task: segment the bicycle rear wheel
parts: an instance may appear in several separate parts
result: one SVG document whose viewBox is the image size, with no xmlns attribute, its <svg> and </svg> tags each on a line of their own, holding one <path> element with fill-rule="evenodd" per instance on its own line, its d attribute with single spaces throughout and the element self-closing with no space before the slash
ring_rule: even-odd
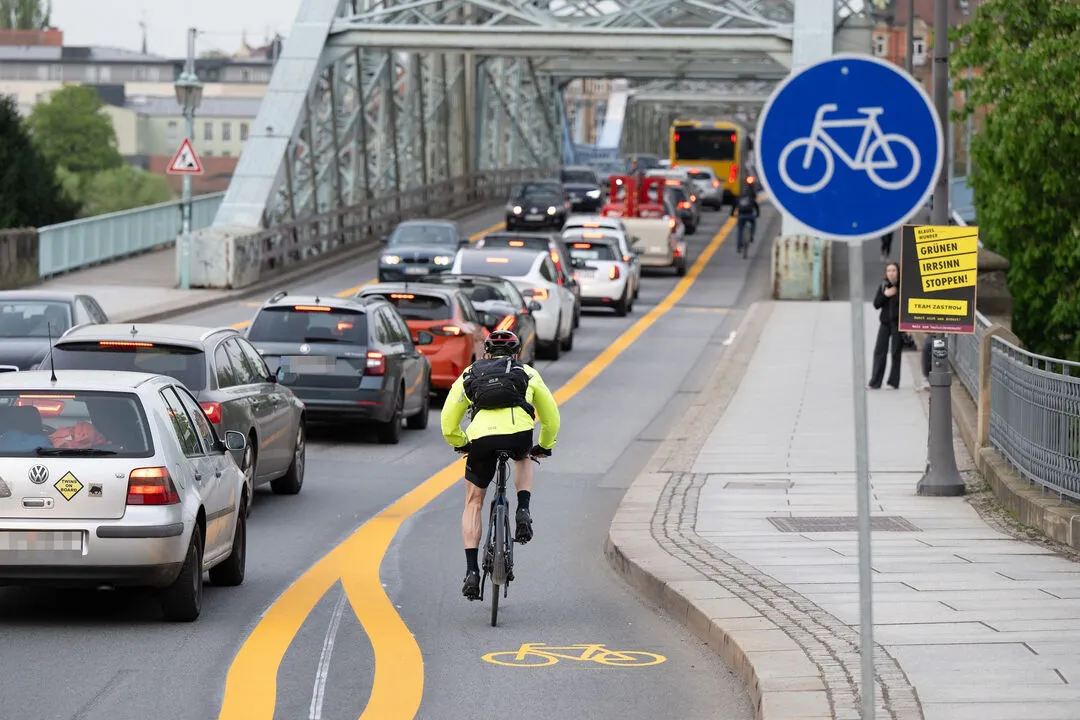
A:
<svg viewBox="0 0 1080 720">
<path fill-rule="evenodd" d="M 500 591 L 506 583 L 506 563 L 505 548 L 507 528 L 506 523 L 506 504 L 497 500 L 495 510 L 495 549 L 492 561 L 492 597 L 491 626 L 495 628 L 497 621 Z"/>
</svg>

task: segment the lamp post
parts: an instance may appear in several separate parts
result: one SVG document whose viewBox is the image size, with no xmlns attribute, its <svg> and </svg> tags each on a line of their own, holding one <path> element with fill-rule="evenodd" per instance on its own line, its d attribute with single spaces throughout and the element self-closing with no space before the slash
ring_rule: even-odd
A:
<svg viewBox="0 0 1080 720">
<path fill-rule="evenodd" d="M 174 84 L 177 101 L 183 108 L 185 120 L 185 137 L 189 143 L 193 143 L 195 111 L 201 103 L 203 87 L 195 72 L 195 44 L 197 31 L 194 27 L 188 30 L 188 51 L 184 69 Z M 182 230 L 180 246 L 180 268 L 181 272 L 180 285 L 181 289 L 190 289 L 191 217 L 192 182 L 190 173 L 184 175 L 182 182 Z"/>
</svg>

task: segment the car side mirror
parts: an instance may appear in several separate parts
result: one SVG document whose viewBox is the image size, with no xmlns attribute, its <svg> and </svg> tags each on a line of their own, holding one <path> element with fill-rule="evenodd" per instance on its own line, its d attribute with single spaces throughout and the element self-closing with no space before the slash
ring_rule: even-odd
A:
<svg viewBox="0 0 1080 720">
<path fill-rule="evenodd" d="M 245 435 L 241 432 L 229 430 L 225 432 L 225 446 L 228 450 L 235 451 L 241 451 L 245 449 L 247 442 Z"/>
<path fill-rule="evenodd" d="M 465 247 L 470 245 L 470 240 L 467 238 L 460 238 L 459 241 L 459 247 Z"/>
<path fill-rule="evenodd" d="M 542 309 L 542 305 L 538 301 L 532 300 L 528 303 L 527 307 L 529 311 L 539 311 Z"/>
<path fill-rule="evenodd" d="M 636 255 L 640 255 L 644 254 L 645 250 L 644 248 L 636 247 L 632 247 L 631 252 Z"/>
<path fill-rule="evenodd" d="M 266 381 L 273 384 L 273 383 L 277 383 L 278 379 L 276 373 L 267 376 Z"/>
<path fill-rule="evenodd" d="M 415 344 L 418 346 L 424 346 L 432 344 L 434 341 L 434 335 L 430 332 L 421 330 L 417 332 Z"/>
<path fill-rule="evenodd" d="M 641 242 L 641 238 L 638 236 L 631 236 L 630 238 L 630 242 L 631 246 L 639 244 Z"/>
</svg>

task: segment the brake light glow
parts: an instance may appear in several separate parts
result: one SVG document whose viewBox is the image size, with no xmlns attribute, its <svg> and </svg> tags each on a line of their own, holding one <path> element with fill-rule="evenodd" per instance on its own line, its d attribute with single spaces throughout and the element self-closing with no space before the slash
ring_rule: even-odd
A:
<svg viewBox="0 0 1080 720">
<path fill-rule="evenodd" d="M 74 395 L 20 395 L 16 402 L 16 407 L 35 407 L 42 416 L 54 416 L 62 413 L 65 406 L 65 400 L 70 399 L 74 399 Z"/>
<path fill-rule="evenodd" d="M 168 505 L 180 503 L 180 499 L 166 467 L 146 467 L 133 470 L 129 473 L 126 505 Z"/>
<path fill-rule="evenodd" d="M 675 258 L 679 258 L 682 256 L 682 252 L 680 248 L 677 247 L 673 249 L 673 257 Z"/>
<path fill-rule="evenodd" d="M 505 264 L 509 263 L 509 259 L 502 257 L 488 257 L 484 259 L 487 263 L 498 264 Z"/>
<path fill-rule="evenodd" d="M 589 228 L 599 228 L 601 224 L 597 223 L 589 222 L 588 223 L 584 223 L 583 222 L 582 227 Z"/>
<path fill-rule="evenodd" d="M 543 300 L 547 300 L 549 296 L 547 288 L 533 288 L 525 291 L 523 294 L 530 296 L 534 300 L 540 301 Z"/>
<path fill-rule="evenodd" d="M 352 329 L 354 327 L 353 323 L 344 321 L 339 321 L 336 326 L 336 330 L 339 332 L 343 332 L 346 330 Z"/>
<path fill-rule="evenodd" d="M 678 208 L 681 209 L 687 209 L 687 210 L 691 209 L 691 203 L 688 201 L 682 201 L 678 203 Z"/>
<path fill-rule="evenodd" d="M 453 325 L 446 325 L 435 330 L 436 334 L 440 334 L 452 336 L 457 336 L 461 335 L 463 331 L 460 327 Z"/>
<path fill-rule="evenodd" d="M 581 235 L 585 238 L 600 239 L 604 237 L 603 233 L 584 233 Z"/>
<path fill-rule="evenodd" d="M 572 248 L 579 249 L 591 249 L 592 246 L 591 243 L 574 243 Z"/>
<path fill-rule="evenodd" d="M 98 345 L 102 347 L 122 347 L 145 348 L 150 348 L 154 347 L 154 344 L 149 342 L 133 341 L 99 341 Z"/>
<path fill-rule="evenodd" d="M 325 306 L 297 305 L 293 307 L 294 311 L 301 312 L 330 312 L 332 308 Z"/>
<path fill-rule="evenodd" d="M 630 263 L 631 259 L 629 255 L 623 255 L 622 258 L 623 262 Z"/>
<path fill-rule="evenodd" d="M 735 164 L 733 164 L 729 173 L 728 183 L 735 183 L 737 176 L 738 166 Z"/>
<path fill-rule="evenodd" d="M 669 227 L 673 232 L 676 227 L 676 222 L 674 218 L 669 218 L 668 220 L 669 224 Z"/>
<path fill-rule="evenodd" d="M 550 250 L 550 256 L 553 262 L 554 262 L 559 265 L 560 260 L 558 252 L 554 250 Z"/>
<path fill-rule="evenodd" d="M 375 351 L 368 351 L 366 355 L 366 366 L 365 375 L 380 376 L 385 374 L 386 368 L 385 357 L 383 353 Z"/>
<path fill-rule="evenodd" d="M 393 293 L 389 296 L 393 299 L 415 299 L 415 295 L 407 293 Z"/>
<path fill-rule="evenodd" d="M 220 403 L 208 402 L 200 403 L 200 405 L 210 423 L 217 425 L 222 422 L 222 409 Z"/>
<path fill-rule="evenodd" d="M 714 179 L 712 182 L 712 187 L 714 188 L 718 188 L 720 187 L 720 183 L 719 181 Z"/>
<path fill-rule="evenodd" d="M 737 142 L 737 135 L 733 133 L 730 137 L 730 141 L 733 143 Z"/>
<path fill-rule="evenodd" d="M 509 330 L 513 327 L 516 318 L 512 315 L 505 315 L 495 327 L 495 331 L 502 331 Z"/>
<path fill-rule="evenodd" d="M 609 279 L 614 280 L 619 279 L 620 275 L 620 271 L 618 266 L 611 266 L 609 269 Z"/>
<path fill-rule="evenodd" d="M 511 240 L 508 244 L 512 247 L 524 247 L 525 243 L 523 241 L 517 240 Z"/>
<path fill-rule="evenodd" d="M 665 185 L 671 187 L 676 187 L 681 185 L 681 181 L 673 179 L 668 179 L 665 181 Z"/>
<path fill-rule="evenodd" d="M 679 142 L 680 140 L 680 133 L 677 133 L 677 131 L 674 135 L 674 140 L 675 142 Z"/>
</svg>

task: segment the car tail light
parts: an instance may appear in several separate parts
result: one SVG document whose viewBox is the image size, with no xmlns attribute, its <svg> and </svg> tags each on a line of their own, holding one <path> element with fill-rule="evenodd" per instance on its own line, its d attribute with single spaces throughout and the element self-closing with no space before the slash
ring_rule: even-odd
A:
<svg viewBox="0 0 1080 720">
<path fill-rule="evenodd" d="M 674 231 L 676 227 L 676 222 L 674 218 L 669 218 L 668 223 L 669 221 L 669 226 L 670 230 Z"/>
<path fill-rule="evenodd" d="M 620 269 L 616 266 L 611 266 L 609 270 L 609 279 L 615 280 L 620 278 Z"/>
<path fill-rule="evenodd" d="M 688 210 L 691 209 L 691 202 L 687 201 L 682 201 L 678 203 L 678 208 L 680 209 L 684 209 Z"/>
<path fill-rule="evenodd" d="M 532 299 L 538 301 L 547 300 L 549 296 L 548 290 L 544 288 L 533 288 L 525 291 L 523 294 Z"/>
<path fill-rule="evenodd" d="M 154 347 L 154 344 L 149 342 L 133 341 L 99 341 L 98 344 L 101 347 L 108 347 L 141 348 L 150 348 Z"/>
<path fill-rule="evenodd" d="M 714 179 L 711 184 L 713 188 L 718 188 L 720 187 L 720 183 L 719 181 Z"/>
<path fill-rule="evenodd" d="M 679 258 L 683 255 L 682 254 L 681 250 L 677 247 L 676 246 L 673 250 L 673 257 L 675 258 Z"/>
<path fill-rule="evenodd" d="M 146 467 L 132 470 L 129 475 L 126 505 L 168 505 L 180 503 L 180 499 L 167 468 L 163 467 Z"/>
<path fill-rule="evenodd" d="M 627 263 L 631 262 L 631 257 L 628 255 L 623 255 L 622 258 L 623 262 Z"/>
<path fill-rule="evenodd" d="M 74 399 L 75 395 L 31 394 L 20 395 L 16 401 L 16 406 L 21 407 L 26 407 L 30 406 L 35 407 L 41 416 L 53 416 L 60 415 L 63 411 L 65 407 L 65 400 Z"/>
<path fill-rule="evenodd" d="M 736 180 L 738 168 L 737 164 L 733 164 L 729 173 L 728 183 L 734 183 Z"/>
<path fill-rule="evenodd" d="M 515 323 L 516 319 L 514 315 L 505 315 L 494 328 L 495 331 L 502 331 L 511 330 Z"/>
<path fill-rule="evenodd" d="M 210 423 L 217 425 L 222 422 L 222 409 L 219 403 L 210 402 L 208 403 L 199 403 Z"/>
<path fill-rule="evenodd" d="M 372 376 L 380 376 L 385 374 L 386 370 L 386 366 L 385 357 L 383 353 L 375 351 L 368 351 L 366 355 L 366 367 L 365 374 Z"/>
<path fill-rule="evenodd" d="M 454 325 L 446 325 L 436 328 L 430 328 L 430 331 L 434 334 L 448 336 L 460 336 L 463 332 L 462 328 Z"/>
</svg>

